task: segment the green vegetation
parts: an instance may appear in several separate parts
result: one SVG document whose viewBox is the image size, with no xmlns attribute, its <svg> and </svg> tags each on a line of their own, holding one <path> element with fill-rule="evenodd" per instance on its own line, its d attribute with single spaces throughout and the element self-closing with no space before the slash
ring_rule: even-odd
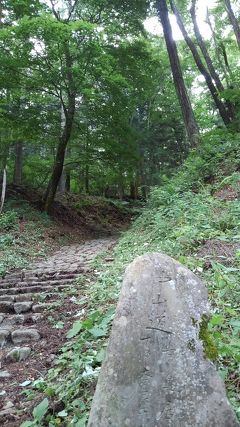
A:
<svg viewBox="0 0 240 427">
<path fill-rule="evenodd" d="M 220 373 L 226 384 L 229 398 L 239 417 L 238 391 L 240 331 L 239 314 L 240 293 L 238 285 L 240 277 L 240 237 L 239 228 L 240 209 L 239 200 L 220 200 L 215 191 L 227 185 L 239 190 L 240 173 L 236 172 L 239 162 L 236 155 L 237 143 L 226 132 L 222 151 L 218 158 L 213 158 L 212 154 L 216 149 L 213 145 L 209 146 L 209 137 L 200 148 L 191 153 L 191 157 L 171 179 L 165 179 L 165 184 L 153 191 L 149 201 L 141 216 L 137 219 L 129 231 L 125 232 L 114 251 L 114 261 L 109 267 L 104 261 L 104 254 L 94 262 L 95 269 L 101 273 L 96 283 L 81 282 L 84 289 L 84 299 L 79 301 L 79 307 L 84 306 L 85 312 L 83 321 L 74 323 L 67 336 L 72 339 L 63 347 L 56 364 L 50 371 L 48 377 L 41 382 L 41 390 L 54 401 L 61 401 L 64 409 L 64 417 L 57 414 L 49 415 L 49 425 L 57 425 L 58 419 L 67 421 L 68 425 L 85 426 L 94 387 L 104 353 L 109 327 L 118 298 L 124 269 L 135 257 L 149 251 L 160 251 L 172 256 L 189 268 L 202 278 L 208 288 L 213 314 L 211 319 L 202 319 L 199 335 L 203 341 L 206 357 L 214 359 Z M 217 254 L 208 249 L 202 253 L 203 248 L 208 248 L 207 242 L 219 242 L 220 250 Z M 231 176 L 225 176 L 227 164 L 231 165 Z M 232 250 L 226 255 L 224 249 L 226 243 Z M 211 184 L 204 185 L 211 175 Z M 39 382 L 32 389 L 39 390 Z M 209 158 L 214 162 L 209 167 Z M 218 134 L 216 134 L 216 146 L 218 143 Z M 192 343 L 187 344 L 193 348 Z"/>
<path fill-rule="evenodd" d="M 30 207 L 29 204 L 23 201 L 17 202 L 12 199 L 11 202 L 7 203 L 4 211 L 0 217 L 0 277 L 5 275 L 9 271 L 13 269 L 19 269 L 27 266 L 30 260 L 39 257 L 44 257 L 55 243 L 51 243 L 44 237 L 47 232 L 52 226 L 51 221 L 47 215 L 36 210 Z"/>
<path fill-rule="evenodd" d="M 239 417 L 239 319 L 240 239 L 239 223 L 240 213 L 239 197 L 240 193 L 240 72 L 239 63 L 240 29 L 238 20 L 240 13 L 238 0 L 219 0 L 202 9 L 201 0 L 1 0 L 0 15 L 0 179 L 2 183 L 2 196 L 0 204 L 0 277 L 10 270 L 25 267 L 34 257 L 45 256 L 53 248 L 60 245 L 72 233 L 77 238 L 88 235 L 90 230 L 98 236 L 101 232 L 114 233 L 125 215 L 130 219 L 146 201 L 141 214 L 128 231 L 123 233 L 115 250 L 113 264 L 105 263 L 103 256 L 94 261 L 94 267 L 98 274 L 98 280 L 81 277 L 82 299 L 78 302 L 83 314 L 66 335 L 66 342 L 55 364 L 45 378 L 40 378 L 23 391 L 25 395 L 39 404 L 33 412 L 33 421 L 27 421 L 24 426 L 50 425 L 85 426 L 93 392 L 103 356 L 113 314 L 118 298 L 124 269 L 133 258 L 148 251 L 161 251 L 175 258 L 200 276 L 208 288 L 213 314 L 208 323 L 203 320 L 199 333 L 205 345 L 205 356 L 213 358 L 227 386 L 229 398 Z M 12 188 L 22 195 L 29 192 L 35 196 L 20 202 L 9 197 L 4 201 L 6 174 L 7 189 Z M 169 19 L 170 14 L 175 15 L 183 37 L 175 41 L 175 29 Z M 161 28 L 157 34 L 147 29 L 157 19 Z M 55 328 L 63 328 L 62 322 L 57 322 Z M 194 349 L 194 343 L 188 342 L 189 348 Z"/>
</svg>

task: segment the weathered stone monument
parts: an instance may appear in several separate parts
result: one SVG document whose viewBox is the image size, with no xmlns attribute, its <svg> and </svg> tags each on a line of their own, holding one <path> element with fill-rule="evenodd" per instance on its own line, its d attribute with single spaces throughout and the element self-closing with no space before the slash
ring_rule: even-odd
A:
<svg viewBox="0 0 240 427">
<path fill-rule="evenodd" d="M 203 343 L 199 336 L 204 335 L 202 329 L 209 311 L 206 289 L 198 278 L 190 271 L 169 257 L 154 252 L 138 258 L 127 268 L 113 326 L 105 362 L 102 367 L 89 419 L 88 427 L 234 427 L 240 426 L 227 400 L 224 386 L 217 373 L 213 364 L 206 356 Z"/>
</svg>

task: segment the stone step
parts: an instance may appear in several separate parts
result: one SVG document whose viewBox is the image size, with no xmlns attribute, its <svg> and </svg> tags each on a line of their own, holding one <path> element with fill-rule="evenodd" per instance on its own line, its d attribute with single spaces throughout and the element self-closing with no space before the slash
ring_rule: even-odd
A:
<svg viewBox="0 0 240 427">
<path fill-rule="evenodd" d="M 8 315 L 0 313 L 0 317 L 2 317 L 2 321 L 0 324 L 0 330 L 2 329 L 11 328 L 15 326 L 16 325 L 23 325 L 31 323 L 35 323 L 42 319 L 44 317 L 39 313 L 41 312 L 37 313 L 30 312 L 23 314 L 16 314 Z"/>
<path fill-rule="evenodd" d="M 37 293 L 38 294 L 42 292 L 47 292 L 51 293 L 54 289 L 55 293 L 57 290 L 60 291 L 61 291 L 65 289 L 70 288 L 70 284 L 61 284 L 63 285 L 58 285 L 53 288 L 53 286 L 43 286 L 37 285 L 39 286 L 34 286 L 24 287 L 18 288 L 18 294 L 35 293 L 33 294 Z M 0 288 L 0 296 L 5 295 L 15 295 L 16 291 L 16 290 L 15 286 L 14 288 Z"/>
<path fill-rule="evenodd" d="M 11 332 L 11 339 L 14 344 L 18 344 L 27 343 L 32 341 L 36 341 L 40 340 L 41 337 L 39 332 L 37 329 L 23 328 L 22 329 L 18 329 Z"/>
<path fill-rule="evenodd" d="M 14 313 L 19 314 L 27 312 L 31 310 L 33 303 L 32 301 L 23 301 L 17 302 L 1 301 L 0 304 L 0 312 L 3 313 Z"/>
<path fill-rule="evenodd" d="M 8 345 L 14 344 L 16 345 L 33 341 L 37 341 L 40 340 L 41 336 L 38 330 L 34 328 L 24 328 L 14 329 L 11 327 L 6 326 L 5 328 L 1 328 L 0 331 L 0 347 L 4 347 Z"/>
<path fill-rule="evenodd" d="M 33 274 L 25 276 L 25 281 L 29 282 L 34 281 L 39 281 L 43 282 L 51 280 L 64 280 L 75 279 L 80 275 L 77 273 L 72 273 L 60 274 L 57 272 L 55 272 L 51 274 Z"/>
<path fill-rule="evenodd" d="M 58 285 L 74 283 L 75 281 L 75 279 L 62 279 L 58 280 L 47 280 L 43 282 L 41 281 L 25 281 L 19 282 L 15 284 L 15 289 L 17 289 L 28 286 L 40 286 L 43 284 L 46 286 L 54 286 Z M 14 286 L 10 283 L 8 283 L 2 284 L 0 282 L 0 289 L 2 289 L 5 285 L 5 288 L 10 288 Z"/>
</svg>

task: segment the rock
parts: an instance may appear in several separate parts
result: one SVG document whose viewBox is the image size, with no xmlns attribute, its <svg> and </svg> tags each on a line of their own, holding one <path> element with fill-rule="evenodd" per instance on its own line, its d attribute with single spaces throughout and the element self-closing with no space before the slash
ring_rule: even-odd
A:
<svg viewBox="0 0 240 427">
<path fill-rule="evenodd" d="M 21 301 L 23 302 L 18 302 L 14 304 L 14 309 L 17 314 L 18 314 L 30 311 L 32 306 L 32 302 L 30 301 Z"/>
<path fill-rule="evenodd" d="M 44 303 L 40 304 L 37 304 L 32 306 L 32 311 L 35 313 L 40 313 L 52 307 L 52 303 Z"/>
<path fill-rule="evenodd" d="M 4 319 L 4 315 L 0 314 L 0 325 L 2 323 Z"/>
<path fill-rule="evenodd" d="M 14 331 L 13 331 L 11 335 L 13 343 L 16 344 L 20 344 L 26 342 L 33 341 L 37 341 L 40 339 L 40 335 L 37 329 L 19 329 Z"/>
<path fill-rule="evenodd" d="M 27 293 L 25 294 L 19 294 L 15 296 L 15 301 L 19 302 L 26 301 L 31 301 L 33 296 L 33 294 Z"/>
<path fill-rule="evenodd" d="M 3 326 L 12 326 L 17 324 L 23 324 L 25 320 L 24 315 L 16 315 L 16 314 L 9 317 L 5 317 L 2 323 Z"/>
<path fill-rule="evenodd" d="M 0 379 L 6 379 L 11 377 L 11 374 L 7 371 L 6 370 L 4 371 L 0 370 Z"/>
<path fill-rule="evenodd" d="M 10 330 L 6 328 L 7 329 L 0 329 L 0 347 L 3 347 L 7 341 L 10 336 Z"/>
<path fill-rule="evenodd" d="M 29 356 L 31 352 L 31 348 L 27 347 L 24 347 L 20 348 L 19 347 L 12 349 L 6 356 L 6 362 L 9 363 L 22 361 L 27 359 Z"/>
<path fill-rule="evenodd" d="M 0 304 L 0 312 L 5 313 L 9 313 L 13 312 L 13 303 L 8 301 L 1 301 Z"/>
<path fill-rule="evenodd" d="M 239 424 L 227 400 L 224 386 L 215 369 L 213 363 L 206 358 L 202 342 L 199 338 L 199 333 L 203 320 L 209 313 L 207 292 L 202 283 L 194 274 L 169 257 L 157 253 L 145 255 L 136 259 L 128 268 L 126 272 L 107 351 L 106 359 L 102 367 L 91 410 L 88 427 L 216 427 L 239 427 Z"/>
<path fill-rule="evenodd" d="M 3 301 L 8 302 L 14 302 L 14 296 L 10 295 L 1 295 L 0 298 L 0 302 L 5 302 Z"/>
<path fill-rule="evenodd" d="M 31 318 L 33 322 L 37 322 L 43 319 L 45 317 L 43 315 L 39 313 L 40 314 L 35 314 L 31 316 Z"/>
</svg>

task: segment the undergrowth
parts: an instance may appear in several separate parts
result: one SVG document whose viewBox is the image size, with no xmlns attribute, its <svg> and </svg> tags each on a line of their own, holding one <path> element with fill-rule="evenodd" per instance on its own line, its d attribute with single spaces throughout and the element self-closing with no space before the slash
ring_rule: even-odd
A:
<svg viewBox="0 0 240 427">
<path fill-rule="evenodd" d="M 239 189 L 240 176 L 238 172 L 239 160 L 237 149 L 239 142 L 236 137 L 219 131 L 214 138 L 211 133 L 197 152 L 192 153 L 181 170 L 170 179 L 164 179 L 164 184 L 153 191 L 149 202 L 142 214 L 135 222 L 129 231 L 123 234 L 114 252 L 114 261 L 110 266 L 104 263 L 104 257 L 95 260 L 94 266 L 100 273 L 96 283 L 83 282 L 84 299 L 79 302 L 82 313 L 80 320 L 76 321 L 68 335 L 69 340 L 60 353 L 56 364 L 50 371 L 47 378 L 41 379 L 31 388 L 31 392 L 41 392 L 40 397 L 44 398 L 40 404 L 45 408 L 40 422 L 34 415 L 34 420 L 24 423 L 24 427 L 37 425 L 85 427 L 97 377 L 106 346 L 106 340 L 119 294 L 124 269 L 136 256 L 153 251 L 163 252 L 175 258 L 200 276 L 208 288 L 210 300 L 212 304 L 212 317 L 207 326 L 217 350 L 216 366 L 226 385 L 229 398 L 240 420 L 239 396 L 240 388 L 239 370 L 240 326 L 239 316 L 240 298 L 239 284 L 240 278 L 240 200 L 221 200 L 213 194 L 227 184 Z M 220 252 L 216 254 L 210 251 L 202 252 L 202 248 L 214 241 L 220 248 Z M 230 249 L 230 255 L 221 250 L 226 243 Z M 60 404 L 57 411 L 52 402 Z"/>
<path fill-rule="evenodd" d="M 47 244 L 44 236 L 46 229 L 51 227 L 51 221 L 48 216 L 30 207 L 29 204 L 23 201 L 18 202 L 13 199 L 6 204 L 4 212 L 0 216 L 0 277 L 5 275 L 10 270 L 26 267 L 29 263 L 29 261 L 37 257 L 43 257 L 46 255 L 50 245 Z"/>
</svg>

